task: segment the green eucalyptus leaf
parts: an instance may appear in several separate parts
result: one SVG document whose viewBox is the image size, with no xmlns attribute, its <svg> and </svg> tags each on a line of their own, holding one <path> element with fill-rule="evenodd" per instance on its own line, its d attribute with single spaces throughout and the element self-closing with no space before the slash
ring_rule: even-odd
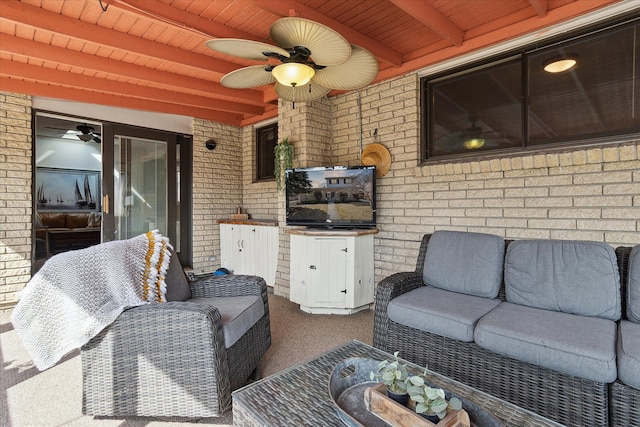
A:
<svg viewBox="0 0 640 427">
<path fill-rule="evenodd" d="M 449 401 L 449 405 L 452 409 L 457 410 L 463 409 L 462 408 L 462 404 L 461 400 L 456 397 L 452 397 Z"/>
<path fill-rule="evenodd" d="M 430 403 L 429 407 L 432 412 L 437 413 L 444 411 L 446 411 L 447 405 L 448 407 L 447 403 L 444 399 L 438 398 L 435 400 Z"/>
<path fill-rule="evenodd" d="M 438 390 L 439 389 L 429 387 L 427 387 L 429 386 L 425 387 L 425 391 L 426 397 L 430 400 L 434 400 L 441 396 L 439 395 Z"/>
<path fill-rule="evenodd" d="M 424 385 L 424 380 L 422 377 L 418 376 L 410 376 L 408 380 L 412 385 L 421 387 L 422 386 Z"/>
</svg>

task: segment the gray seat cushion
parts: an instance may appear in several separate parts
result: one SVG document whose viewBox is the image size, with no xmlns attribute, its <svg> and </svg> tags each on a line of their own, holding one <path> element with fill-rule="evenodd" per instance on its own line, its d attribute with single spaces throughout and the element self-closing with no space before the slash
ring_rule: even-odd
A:
<svg viewBox="0 0 640 427">
<path fill-rule="evenodd" d="M 640 244 L 631 250 L 628 263 L 627 304 L 627 319 L 640 323 Z"/>
<path fill-rule="evenodd" d="M 447 231 L 436 231 L 430 238 L 425 258 L 423 273 L 423 283 L 439 288 L 456 292 L 490 298 L 495 298 L 498 294 L 502 281 L 505 246 L 503 238 L 495 235 L 465 232 Z"/>
<path fill-rule="evenodd" d="M 191 303 L 211 305 L 217 308 L 221 315 L 226 348 L 230 348 L 240 338 L 257 322 L 264 316 L 264 304 L 262 298 L 258 296 L 236 296 L 234 297 L 224 297 L 194 298 L 187 301 Z"/>
<path fill-rule="evenodd" d="M 640 390 L 640 324 L 624 320 L 622 320 L 618 327 L 617 355 L 618 371 L 619 380 L 630 386 Z"/>
<path fill-rule="evenodd" d="M 616 256 L 612 246 L 599 242 L 577 241 L 531 240 L 513 241 L 508 247 L 505 259 L 505 271 L 504 276 L 506 297 L 507 301 L 522 305 L 556 311 L 613 320 L 620 320 L 621 312 L 620 279 Z"/>
<path fill-rule="evenodd" d="M 616 357 L 616 321 L 598 318 L 582 316 L 534 308 L 503 302 L 479 321 L 475 329 L 474 340 L 480 346 L 499 354 L 563 373 L 602 383 L 611 383 L 617 378 Z"/>
<path fill-rule="evenodd" d="M 423 286 L 390 300 L 387 311 L 389 318 L 395 322 L 421 330 L 465 342 L 473 342 L 473 331 L 476 324 L 479 319 L 498 305 L 500 300 L 480 297 L 453 292 L 427 286 Z"/>
</svg>

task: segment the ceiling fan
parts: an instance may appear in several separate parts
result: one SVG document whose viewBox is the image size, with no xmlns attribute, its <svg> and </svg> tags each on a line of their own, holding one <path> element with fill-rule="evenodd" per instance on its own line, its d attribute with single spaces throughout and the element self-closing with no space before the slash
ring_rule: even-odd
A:
<svg viewBox="0 0 640 427">
<path fill-rule="evenodd" d="M 275 82 L 275 90 L 280 98 L 293 102 L 303 102 L 317 99 L 325 95 L 332 89 L 345 90 L 359 89 L 371 83 L 378 74 L 378 63 L 375 57 L 365 49 L 351 44 L 341 35 L 329 27 L 310 20 L 297 17 L 285 17 L 275 21 L 270 28 L 270 37 L 276 45 L 249 40 L 226 38 L 213 39 L 205 42 L 209 48 L 218 52 L 247 59 L 266 61 L 271 60 L 271 64 L 250 66 L 233 71 L 222 77 L 221 84 L 226 87 L 242 89 L 261 86 Z"/>
<path fill-rule="evenodd" d="M 85 142 L 93 141 L 97 143 L 101 143 L 100 133 L 95 132 L 95 128 L 86 124 L 78 125 L 76 128 L 77 131 L 76 136 L 81 140 Z M 76 131 L 72 131 L 66 128 L 57 128 L 46 126 L 46 128 L 64 131 L 63 135 L 69 134 L 69 132 L 76 132 Z"/>
<path fill-rule="evenodd" d="M 85 142 L 94 141 L 97 143 L 102 143 L 101 139 L 95 131 L 93 127 L 86 124 L 82 125 L 79 125 L 75 128 L 82 133 L 77 135 L 79 139 Z"/>
</svg>

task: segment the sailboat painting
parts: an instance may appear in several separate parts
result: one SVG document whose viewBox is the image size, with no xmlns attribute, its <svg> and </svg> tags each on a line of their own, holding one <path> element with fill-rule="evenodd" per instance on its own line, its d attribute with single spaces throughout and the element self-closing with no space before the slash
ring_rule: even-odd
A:
<svg viewBox="0 0 640 427">
<path fill-rule="evenodd" d="M 100 211 L 100 171 L 72 170 L 48 168 L 36 168 L 36 189 L 37 211 Z"/>
</svg>

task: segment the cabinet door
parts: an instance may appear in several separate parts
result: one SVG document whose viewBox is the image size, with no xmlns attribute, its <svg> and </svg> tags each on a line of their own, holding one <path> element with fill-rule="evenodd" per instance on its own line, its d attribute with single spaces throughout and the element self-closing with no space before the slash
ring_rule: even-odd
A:
<svg viewBox="0 0 640 427">
<path fill-rule="evenodd" d="M 318 237 L 314 239 L 307 239 L 315 246 L 309 249 L 308 253 L 313 253 L 314 257 L 310 262 L 308 274 L 308 300 L 327 307 L 344 307 L 347 295 L 346 282 L 347 280 L 346 276 L 348 251 L 347 246 L 347 239 L 340 237 Z"/>
<path fill-rule="evenodd" d="M 347 303 L 349 307 L 357 307 L 374 302 L 374 290 L 375 286 L 374 279 L 374 255 L 373 251 L 374 245 L 373 235 L 363 235 L 354 239 L 353 263 L 350 263 L 353 270 L 353 277 L 354 279 L 351 293 L 348 297 Z"/>
<path fill-rule="evenodd" d="M 239 246 L 240 238 L 240 227 L 234 224 L 220 224 L 221 261 L 221 266 L 234 272 L 237 271 L 240 266 L 240 257 L 242 253 Z"/>
<path fill-rule="evenodd" d="M 254 274 L 264 278 L 268 285 L 274 286 L 278 260 L 279 242 L 278 227 L 270 226 L 260 226 L 256 227 L 257 249 L 255 256 L 255 263 L 256 269 Z"/>
<path fill-rule="evenodd" d="M 290 299 L 291 301 L 304 306 L 308 305 L 307 298 L 307 285 L 308 287 L 307 273 L 309 269 L 311 255 L 307 252 L 309 248 L 308 242 L 314 240 L 303 236 L 295 235 L 291 235 L 290 240 Z"/>
<path fill-rule="evenodd" d="M 257 228 L 259 227 L 251 225 L 240 225 L 238 228 L 240 232 L 238 238 L 237 244 L 239 256 L 239 262 L 238 269 L 234 272 L 237 274 L 256 275 L 256 261 L 260 252 L 259 249 Z"/>
</svg>

